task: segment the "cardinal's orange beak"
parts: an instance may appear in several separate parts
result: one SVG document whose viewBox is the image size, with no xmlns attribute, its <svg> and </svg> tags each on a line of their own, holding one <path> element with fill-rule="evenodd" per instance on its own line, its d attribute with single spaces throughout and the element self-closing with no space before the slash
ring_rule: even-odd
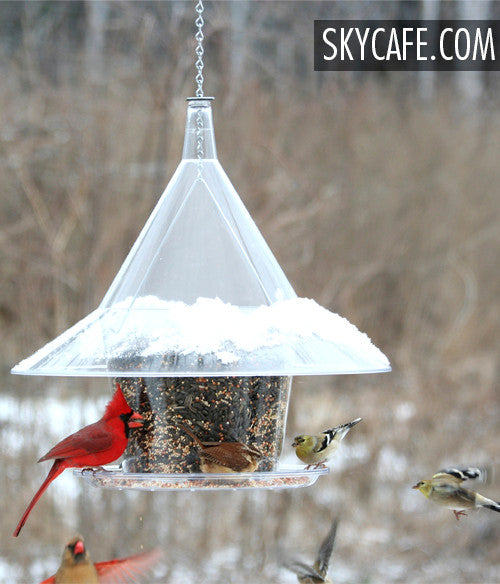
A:
<svg viewBox="0 0 500 584">
<path fill-rule="evenodd" d="M 141 427 L 143 424 L 144 420 L 142 416 L 138 413 L 134 412 L 130 418 L 128 424 L 129 427 L 132 428 Z"/>
<path fill-rule="evenodd" d="M 83 542 L 80 540 L 78 540 L 75 545 L 74 548 L 74 555 L 80 555 L 85 553 L 85 548 Z"/>
</svg>

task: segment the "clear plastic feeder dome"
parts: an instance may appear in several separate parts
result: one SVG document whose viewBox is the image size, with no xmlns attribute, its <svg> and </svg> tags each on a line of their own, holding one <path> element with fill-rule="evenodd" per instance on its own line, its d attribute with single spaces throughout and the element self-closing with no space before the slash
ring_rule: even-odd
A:
<svg viewBox="0 0 500 584">
<path fill-rule="evenodd" d="M 281 450 L 292 375 L 382 372 L 391 370 L 388 360 L 367 338 L 345 319 L 326 310 L 310 299 L 298 298 L 217 159 L 210 101 L 207 97 L 189 99 L 183 158 L 98 309 L 12 369 L 15 374 L 110 377 L 119 382 L 130 405 L 145 417 L 145 426 L 132 434 L 123 467 L 127 473 L 200 473 L 200 459 L 195 443 L 179 426 L 189 426 L 202 441 L 239 441 L 258 448 L 263 454 L 257 472 L 275 471 Z"/>
</svg>

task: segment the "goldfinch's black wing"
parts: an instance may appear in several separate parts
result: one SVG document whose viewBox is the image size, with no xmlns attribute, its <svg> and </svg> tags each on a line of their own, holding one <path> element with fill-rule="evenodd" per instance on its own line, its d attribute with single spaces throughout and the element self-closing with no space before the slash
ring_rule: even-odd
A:
<svg viewBox="0 0 500 584">
<path fill-rule="evenodd" d="M 338 426 L 322 432 L 322 440 L 318 440 L 318 441 L 314 449 L 315 452 L 321 452 L 325 450 L 335 439 L 348 425 L 344 424 L 345 425 Z M 320 436 L 317 437 L 320 438 Z"/>
<path fill-rule="evenodd" d="M 323 440 L 318 443 L 315 448 L 315 452 L 320 452 L 327 448 L 330 443 L 335 439 L 340 441 L 351 428 L 362 420 L 362 418 L 357 418 L 351 422 L 337 426 L 323 432 L 324 437 Z"/>
<path fill-rule="evenodd" d="M 474 492 L 460 486 L 462 481 L 456 477 L 448 473 L 437 473 L 432 480 L 433 493 L 443 500 L 451 500 L 459 506 L 462 505 L 466 508 L 473 506 L 475 503 L 476 495 Z"/>
<path fill-rule="evenodd" d="M 432 480 L 432 484 L 444 484 L 448 483 L 450 486 L 453 485 L 453 488 L 457 488 L 464 479 L 456 477 L 457 476 L 444 471 L 440 471 L 433 475 Z"/>
<path fill-rule="evenodd" d="M 468 479 L 478 479 L 482 481 L 486 480 L 486 470 L 479 468 L 475 468 L 471 467 L 461 468 L 454 467 L 452 468 L 446 468 L 439 471 L 441 473 L 445 473 L 450 475 L 454 477 L 460 481 L 460 482 L 465 481 Z"/>
<path fill-rule="evenodd" d="M 328 572 L 329 565 L 334 545 L 337 529 L 338 524 L 338 520 L 336 517 L 333 522 L 329 532 L 322 543 L 315 563 L 314 568 L 325 578 Z"/>
<path fill-rule="evenodd" d="M 467 490 L 469 489 L 459 488 L 455 496 L 458 501 L 465 506 L 470 506 L 470 505 L 474 506 L 476 501 L 476 495 L 473 491 Z"/>
<path fill-rule="evenodd" d="M 327 430 L 322 433 L 323 437 L 321 440 L 321 436 L 318 436 L 319 439 L 313 449 L 314 452 L 316 453 L 324 451 L 329 445 L 333 439 L 335 435 L 334 430 Z"/>
<path fill-rule="evenodd" d="M 314 582 L 319 584 L 325 581 L 324 577 L 316 571 L 316 569 L 301 562 L 294 562 L 286 566 L 292 571 L 300 578 L 310 578 Z"/>
</svg>

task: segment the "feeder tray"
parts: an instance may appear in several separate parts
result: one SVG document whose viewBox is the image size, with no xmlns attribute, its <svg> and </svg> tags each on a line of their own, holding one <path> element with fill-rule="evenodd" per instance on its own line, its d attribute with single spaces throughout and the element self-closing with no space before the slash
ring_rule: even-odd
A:
<svg viewBox="0 0 500 584">
<path fill-rule="evenodd" d="M 283 466 L 274 471 L 267 472 L 220 474 L 186 473 L 134 473 L 124 472 L 117 466 L 105 466 L 104 470 L 74 469 L 72 474 L 83 477 L 91 486 L 109 489 L 125 489 L 155 491 L 162 490 L 170 490 L 174 491 L 183 490 L 195 491 L 202 490 L 236 490 L 262 488 L 273 489 L 296 488 L 310 486 L 315 483 L 318 477 L 328 473 L 329 469 L 325 467 L 305 471 L 304 466 Z"/>
<path fill-rule="evenodd" d="M 113 469 L 111 473 L 77 473 L 96 485 L 111 488 L 167 489 L 280 488 L 307 486 L 327 470 L 307 471 L 277 467 L 283 444 L 292 375 L 310 375 L 390 371 L 388 359 L 347 320 L 325 309 L 310 299 L 298 298 L 217 159 L 210 99 L 204 98 L 189 99 L 183 154 L 181 162 L 105 296 L 99 308 L 11 370 L 14 374 L 108 377 L 119 383 L 130 407 L 144 417 L 144 426 L 131 431 L 123 465 L 127 472 Z M 259 449 L 262 455 L 257 472 L 218 475 L 200 474 L 200 460 L 197 444 L 181 427 L 186 425 L 203 442 L 237 441 Z"/>
</svg>

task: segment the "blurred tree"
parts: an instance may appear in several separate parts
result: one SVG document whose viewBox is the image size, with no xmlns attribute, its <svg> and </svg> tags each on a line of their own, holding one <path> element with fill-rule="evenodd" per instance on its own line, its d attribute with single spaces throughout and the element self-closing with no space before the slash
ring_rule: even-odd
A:
<svg viewBox="0 0 500 584">
<path fill-rule="evenodd" d="M 456 85 L 459 92 L 465 100 L 471 104 L 478 102 L 483 94 L 485 85 L 486 75 L 484 71 L 458 71 L 456 75 Z M 488 20 L 491 15 L 491 10 L 492 4 L 490 0 L 470 0 L 462 2 L 458 2 L 457 6 L 458 18 L 466 20 Z"/>
<path fill-rule="evenodd" d="M 435 71 L 419 71 L 419 92 L 421 97 L 428 102 L 434 97 L 436 78 Z M 422 0 L 421 18 L 424 20 L 435 20 L 439 18 L 441 0 Z M 433 31 L 430 32 L 431 37 L 435 37 Z"/>
<path fill-rule="evenodd" d="M 101 84 L 105 78 L 105 49 L 106 27 L 109 12 L 109 8 L 107 0 L 85 0 L 85 7 L 86 22 L 85 35 L 85 71 L 88 81 L 95 84 Z"/>
</svg>

